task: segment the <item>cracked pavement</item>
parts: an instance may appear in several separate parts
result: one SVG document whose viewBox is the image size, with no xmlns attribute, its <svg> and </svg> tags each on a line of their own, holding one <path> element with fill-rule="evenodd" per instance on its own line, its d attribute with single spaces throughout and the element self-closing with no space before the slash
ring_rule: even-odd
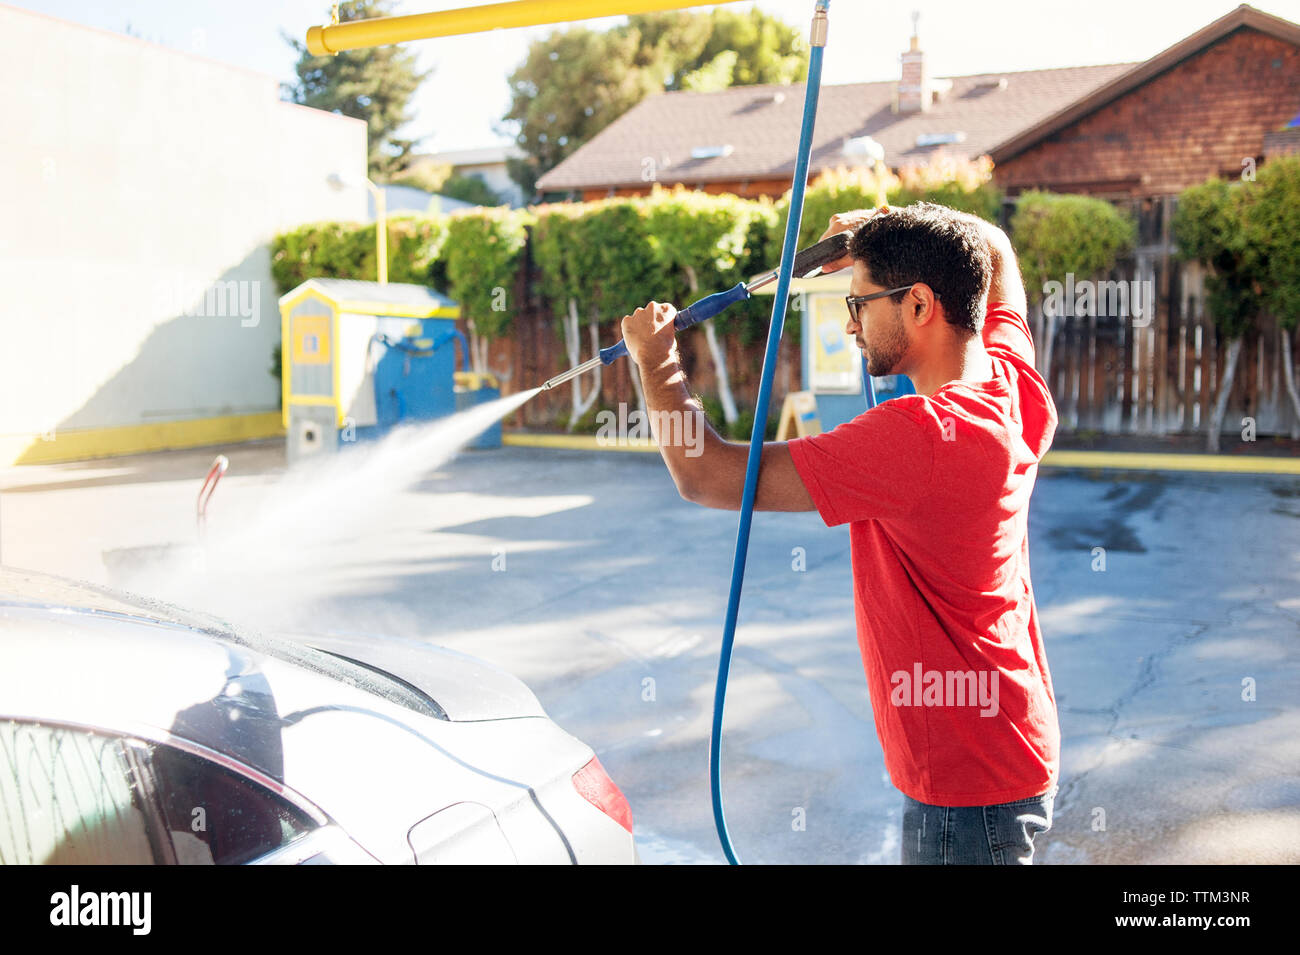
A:
<svg viewBox="0 0 1300 955">
<path fill-rule="evenodd" d="M 260 626 L 417 636 L 492 661 L 527 681 L 555 721 L 591 745 L 632 804 L 641 856 L 645 862 L 722 863 L 709 804 L 708 749 L 714 684 L 737 516 L 682 503 L 657 455 L 507 449 L 463 454 L 413 488 L 356 534 L 314 559 L 294 583 L 250 580 L 240 605 L 201 607 Z M 1036 839 L 1039 863 L 1300 863 L 1300 477 L 1042 470 L 1030 510 L 1031 567 L 1063 729 L 1062 781 L 1052 830 Z M 814 514 L 760 514 L 755 519 L 725 719 L 723 790 L 731 834 L 743 861 L 770 863 L 897 863 L 901 799 L 885 775 L 854 635 L 847 528 L 826 529 Z M 193 499 L 215 449 L 4 471 L 0 476 L 0 560 L 15 566 L 116 584 L 141 556 L 194 545 Z M 224 449 L 232 464 L 209 509 L 209 522 L 238 522 L 251 513 L 284 468 L 282 448 L 270 443 Z M 340 500 L 338 508 L 368 507 L 374 502 Z"/>
</svg>

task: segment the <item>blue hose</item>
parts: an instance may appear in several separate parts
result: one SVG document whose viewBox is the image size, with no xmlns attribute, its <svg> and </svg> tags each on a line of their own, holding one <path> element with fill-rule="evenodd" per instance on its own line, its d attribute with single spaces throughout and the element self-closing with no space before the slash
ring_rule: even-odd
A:
<svg viewBox="0 0 1300 955">
<path fill-rule="evenodd" d="M 772 384 L 787 308 L 789 291 L 798 244 L 814 127 L 820 91 L 824 43 L 815 36 L 810 53 L 804 110 L 780 268 L 751 436 L 734 558 L 728 606 L 721 649 L 715 696 L 710 748 L 710 780 L 715 825 L 725 854 L 730 864 L 741 864 L 731 843 L 723 810 L 720 775 L 720 745 L 726 690 L 743 581 Z M 816 0 L 816 15 L 826 15 L 830 0 Z M 871 379 L 864 374 L 864 386 L 871 395 Z"/>
</svg>

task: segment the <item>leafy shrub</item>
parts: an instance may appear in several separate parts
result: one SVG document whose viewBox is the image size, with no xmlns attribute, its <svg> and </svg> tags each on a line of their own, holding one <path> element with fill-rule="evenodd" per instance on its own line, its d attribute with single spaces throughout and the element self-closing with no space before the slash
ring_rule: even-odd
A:
<svg viewBox="0 0 1300 955">
<path fill-rule="evenodd" d="M 1011 239 L 1017 253 L 1028 296 L 1031 301 L 1042 295 L 1045 283 L 1052 280 L 1064 282 L 1068 272 L 1083 280 L 1111 269 L 1119 256 L 1132 247 L 1136 239 L 1136 223 L 1108 202 L 1088 196 L 1031 191 L 1020 195 L 1011 223 Z"/>
<path fill-rule="evenodd" d="M 281 295 L 312 278 L 377 279 L 377 236 L 375 223 L 322 222 L 304 225 L 276 236 L 272 241 L 271 259 L 272 276 Z M 444 247 L 448 225 L 446 216 L 395 216 L 388 219 L 387 245 L 389 281 L 419 284 L 434 284 L 435 269 Z"/>
<path fill-rule="evenodd" d="M 513 294 L 516 276 L 532 216 L 528 212 L 500 207 L 491 207 L 460 211 L 449 216 L 445 253 L 447 273 L 452 297 L 459 303 L 462 316 L 471 322 L 475 333 L 487 340 L 498 338 L 509 329 L 514 309 L 509 306 L 509 296 Z"/>
<path fill-rule="evenodd" d="M 1284 329 L 1294 330 L 1300 322 L 1300 230 L 1297 226 L 1297 212 L 1300 208 L 1300 155 L 1271 159 L 1259 172 L 1245 224 L 1247 257 L 1251 270 L 1258 274 L 1264 296 L 1263 306 L 1278 319 Z"/>
<path fill-rule="evenodd" d="M 1001 193 L 992 183 L 992 161 L 986 155 L 974 160 L 962 160 L 941 156 L 922 167 L 907 167 L 900 170 L 898 185 L 888 193 L 891 205 L 906 205 L 919 201 L 933 202 L 994 222 L 998 220 L 1001 204 Z"/>
</svg>

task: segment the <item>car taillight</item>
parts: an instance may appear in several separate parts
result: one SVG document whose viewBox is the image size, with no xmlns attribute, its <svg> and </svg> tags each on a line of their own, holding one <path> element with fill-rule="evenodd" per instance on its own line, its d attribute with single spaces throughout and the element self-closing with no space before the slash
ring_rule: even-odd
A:
<svg viewBox="0 0 1300 955">
<path fill-rule="evenodd" d="M 630 807 L 626 799 L 614 782 L 610 779 L 597 758 L 593 757 L 585 766 L 574 774 L 572 778 L 573 785 L 580 795 L 626 829 L 630 834 L 633 830 L 633 820 Z"/>
</svg>

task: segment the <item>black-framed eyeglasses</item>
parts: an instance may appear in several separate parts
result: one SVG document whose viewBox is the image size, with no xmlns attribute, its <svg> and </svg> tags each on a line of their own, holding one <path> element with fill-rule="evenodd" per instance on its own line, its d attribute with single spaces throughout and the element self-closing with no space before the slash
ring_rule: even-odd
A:
<svg viewBox="0 0 1300 955">
<path fill-rule="evenodd" d="M 910 291 L 913 285 L 909 285 L 863 296 L 846 296 L 846 302 L 852 322 L 860 323 L 858 317 L 858 306 L 872 300 L 896 294 L 902 292 Z"/>
</svg>

